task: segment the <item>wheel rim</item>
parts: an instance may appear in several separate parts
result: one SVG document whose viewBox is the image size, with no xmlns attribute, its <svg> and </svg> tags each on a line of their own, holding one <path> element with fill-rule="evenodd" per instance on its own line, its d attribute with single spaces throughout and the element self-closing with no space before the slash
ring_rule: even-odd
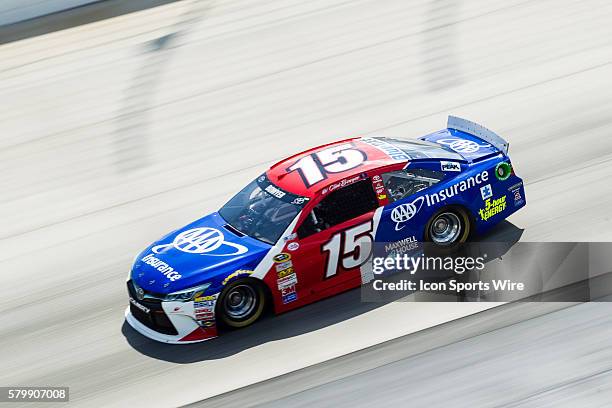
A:
<svg viewBox="0 0 612 408">
<path fill-rule="evenodd" d="M 238 320 L 244 319 L 249 317 L 255 309 L 257 303 L 255 290 L 251 286 L 242 284 L 234 287 L 229 291 L 225 298 L 224 303 L 225 309 L 227 314 L 231 319 Z"/>
<path fill-rule="evenodd" d="M 430 235 L 433 242 L 440 245 L 447 245 L 455 243 L 461 235 L 461 223 L 459 218 L 455 213 L 446 212 L 438 215 L 432 222 L 430 228 Z"/>
</svg>

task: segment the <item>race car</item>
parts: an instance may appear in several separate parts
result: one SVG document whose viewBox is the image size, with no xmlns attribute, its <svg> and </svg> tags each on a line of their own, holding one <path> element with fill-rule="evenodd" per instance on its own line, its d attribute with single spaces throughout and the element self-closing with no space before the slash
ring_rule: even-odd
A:
<svg viewBox="0 0 612 408">
<path fill-rule="evenodd" d="M 523 182 L 513 171 L 506 140 L 480 125 L 450 115 L 446 129 L 412 140 L 393 137 L 363 137 L 344 140 L 313 148 L 276 163 L 246 186 L 219 210 L 172 232 L 146 248 L 136 259 L 127 282 L 130 303 L 125 314 L 127 322 L 137 331 L 154 340 L 169 343 L 193 343 L 217 337 L 219 328 L 238 328 L 253 324 L 266 310 L 282 313 L 359 286 L 373 279 L 368 262 L 375 242 L 391 243 L 421 241 L 446 249 L 464 242 L 471 236 L 482 234 L 526 204 Z"/>
</svg>

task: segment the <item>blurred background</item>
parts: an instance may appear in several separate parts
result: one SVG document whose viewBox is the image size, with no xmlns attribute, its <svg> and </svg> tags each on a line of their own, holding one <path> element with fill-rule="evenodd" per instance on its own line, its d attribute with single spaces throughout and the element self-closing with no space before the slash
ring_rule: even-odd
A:
<svg viewBox="0 0 612 408">
<path fill-rule="evenodd" d="M 246 406 L 256 403 L 350 406 L 378 403 L 447 406 L 451 397 L 457 406 L 605 406 L 612 396 L 611 373 L 612 319 L 608 303 L 528 305 L 402 303 L 363 306 L 351 292 L 210 342 L 181 348 L 153 344 L 122 325 L 127 299 L 124 282 L 135 254 L 158 237 L 215 209 L 273 162 L 308 147 L 345 137 L 379 135 L 414 138 L 445 127 L 448 113 L 481 123 L 508 139 L 515 170 L 525 181 L 528 206 L 508 219 L 526 241 L 612 241 L 612 165 L 612 2 L 601 0 L 411 0 L 311 0 L 191 0 L 177 1 L 5 0 L 0 3 L 0 357 L 0 385 L 70 385 L 72 405 L 89 406 L 139 404 L 174 407 L 230 392 L 205 403 Z M 376 382 L 357 378 L 358 373 L 388 364 Z M 273 378 L 269 385 L 230 391 Z"/>
</svg>

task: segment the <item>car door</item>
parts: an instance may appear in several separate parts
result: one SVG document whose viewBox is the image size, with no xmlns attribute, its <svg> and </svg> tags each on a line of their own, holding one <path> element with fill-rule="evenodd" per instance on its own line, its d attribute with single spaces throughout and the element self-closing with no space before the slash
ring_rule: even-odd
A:
<svg viewBox="0 0 612 408">
<path fill-rule="evenodd" d="M 297 230 L 299 246 L 299 250 L 294 252 L 295 264 L 305 268 L 303 285 L 299 285 L 306 291 L 303 296 L 314 295 L 326 296 L 359 285 L 361 281 L 360 266 L 365 263 L 371 252 L 374 231 L 373 216 L 379 204 L 373 189 L 371 180 L 364 175 L 359 181 L 331 191 L 324 189 L 320 201 L 313 205 Z"/>
</svg>

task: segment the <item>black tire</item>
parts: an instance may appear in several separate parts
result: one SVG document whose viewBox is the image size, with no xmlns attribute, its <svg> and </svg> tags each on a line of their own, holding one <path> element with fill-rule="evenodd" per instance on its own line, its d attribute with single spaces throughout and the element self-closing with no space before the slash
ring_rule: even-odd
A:
<svg viewBox="0 0 612 408">
<path fill-rule="evenodd" d="M 466 242 L 471 233 L 472 225 L 469 217 L 466 211 L 460 207 L 448 207 L 440 210 L 431 217 L 426 226 L 425 233 L 425 241 L 432 243 L 435 248 L 447 250 L 453 250 L 463 243 Z"/>
<path fill-rule="evenodd" d="M 222 292 L 217 303 L 216 311 L 219 322 L 226 326 L 233 328 L 240 328 L 245 327 L 253 323 L 260 318 L 264 311 L 266 306 L 266 298 L 265 291 L 262 284 L 258 281 L 253 279 L 239 279 L 228 284 Z"/>
</svg>

